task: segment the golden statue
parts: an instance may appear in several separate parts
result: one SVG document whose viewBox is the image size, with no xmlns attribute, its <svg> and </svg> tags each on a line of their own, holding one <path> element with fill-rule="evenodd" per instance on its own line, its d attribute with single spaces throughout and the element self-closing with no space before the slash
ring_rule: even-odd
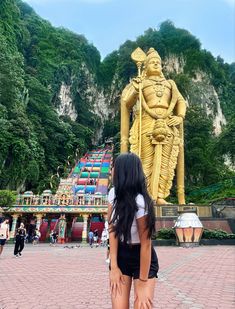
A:
<svg viewBox="0 0 235 309">
<path fill-rule="evenodd" d="M 132 54 L 132 59 L 136 62 L 138 69 L 138 77 L 133 79 L 125 88 L 122 93 L 121 102 L 121 152 L 127 152 L 130 144 L 130 151 L 138 155 L 141 159 L 147 180 L 148 190 L 154 200 L 159 204 L 168 204 L 165 199 L 169 196 L 176 167 L 177 165 L 177 182 L 178 200 L 179 204 L 185 204 L 184 185 L 184 161 L 183 138 L 183 121 L 186 111 L 186 103 L 173 80 L 166 80 L 162 72 L 161 59 L 155 48 L 150 48 L 146 55 L 139 47 Z M 130 131 L 130 113 L 133 108 L 133 124 Z M 142 64 L 144 64 L 144 68 L 141 73 Z"/>
</svg>

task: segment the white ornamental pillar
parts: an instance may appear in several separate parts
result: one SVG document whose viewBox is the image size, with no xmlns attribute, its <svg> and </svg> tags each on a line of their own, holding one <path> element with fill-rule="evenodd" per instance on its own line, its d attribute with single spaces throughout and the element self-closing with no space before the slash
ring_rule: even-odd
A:
<svg viewBox="0 0 235 309">
<path fill-rule="evenodd" d="M 13 218 L 10 234 L 10 239 L 13 239 L 15 236 L 16 229 L 17 219 L 18 221 L 19 214 L 13 214 L 12 218 L 13 216 Z"/>
<path fill-rule="evenodd" d="M 81 215 L 83 216 L 83 226 L 82 237 L 82 241 L 83 243 L 87 243 L 87 225 L 88 215 L 86 214 Z"/>
<path fill-rule="evenodd" d="M 36 214 L 36 229 L 40 230 L 40 228 L 42 221 L 42 216 L 44 215 L 40 214 Z"/>
</svg>

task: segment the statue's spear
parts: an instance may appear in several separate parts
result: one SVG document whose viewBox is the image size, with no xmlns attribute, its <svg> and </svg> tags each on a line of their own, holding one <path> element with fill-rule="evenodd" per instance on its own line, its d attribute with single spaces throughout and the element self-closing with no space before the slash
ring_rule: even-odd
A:
<svg viewBox="0 0 235 309">
<path fill-rule="evenodd" d="M 138 47 L 138 48 L 133 51 L 131 55 L 132 60 L 136 63 L 138 70 L 138 78 L 140 79 L 139 86 L 139 143 L 138 154 L 141 159 L 141 144 L 142 118 L 142 92 L 141 73 L 141 69 L 144 62 L 146 58 L 146 55 L 142 49 Z"/>
</svg>

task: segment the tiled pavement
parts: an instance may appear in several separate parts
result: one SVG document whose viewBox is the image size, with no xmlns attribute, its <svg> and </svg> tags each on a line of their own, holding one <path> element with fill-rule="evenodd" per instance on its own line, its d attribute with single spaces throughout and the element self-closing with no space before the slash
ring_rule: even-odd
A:
<svg viewBox="0 0 235 309">
<path fill-rule="evenodd" d="M 13 245 L 6 245 L 3 254 L 0 258 L 0 308 L 13 309 L 47 309 L 55 309 L 59 308 L 68 309 L 72 308 L 85 309 L 111 309 L 108 285 L 108 270 L 105 261 L 105 249 L 84 247 L 69 249 L 62 246 L 52 247 L 45 244 L 35 246 L 27 245 L 21 258 L 12 258 Z M 212 309 L 216 308 L 225 309 L 235 308 L 235 247 L 229 246 L 206 246 L 192 249 L 186 249 L 175 247 L 159 247 L 157 250 L 161 268 L 155 291 L 154 308 L 158 309 L 183 308 L 197 309 L 202 308 Z"/>
</svg>

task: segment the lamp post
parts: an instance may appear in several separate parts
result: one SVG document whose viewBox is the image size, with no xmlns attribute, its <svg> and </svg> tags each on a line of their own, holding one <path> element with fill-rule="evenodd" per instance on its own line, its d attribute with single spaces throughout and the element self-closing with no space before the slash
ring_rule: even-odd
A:
<svg viewBox="0 0 235 309">
<path fill-rule="evenodd" d="M 202 234 L 203 230 L 203 226 L 197 215 L 195 210 L 184 210 L 186 211 L 181 211 L 179 212 L 180 214 L 178 218 L 175 223 L 174 227 L 179 243 L 180 247 L 186 247 L 186 248 L 199 246 L 199 244 Z"/>
</svg>

